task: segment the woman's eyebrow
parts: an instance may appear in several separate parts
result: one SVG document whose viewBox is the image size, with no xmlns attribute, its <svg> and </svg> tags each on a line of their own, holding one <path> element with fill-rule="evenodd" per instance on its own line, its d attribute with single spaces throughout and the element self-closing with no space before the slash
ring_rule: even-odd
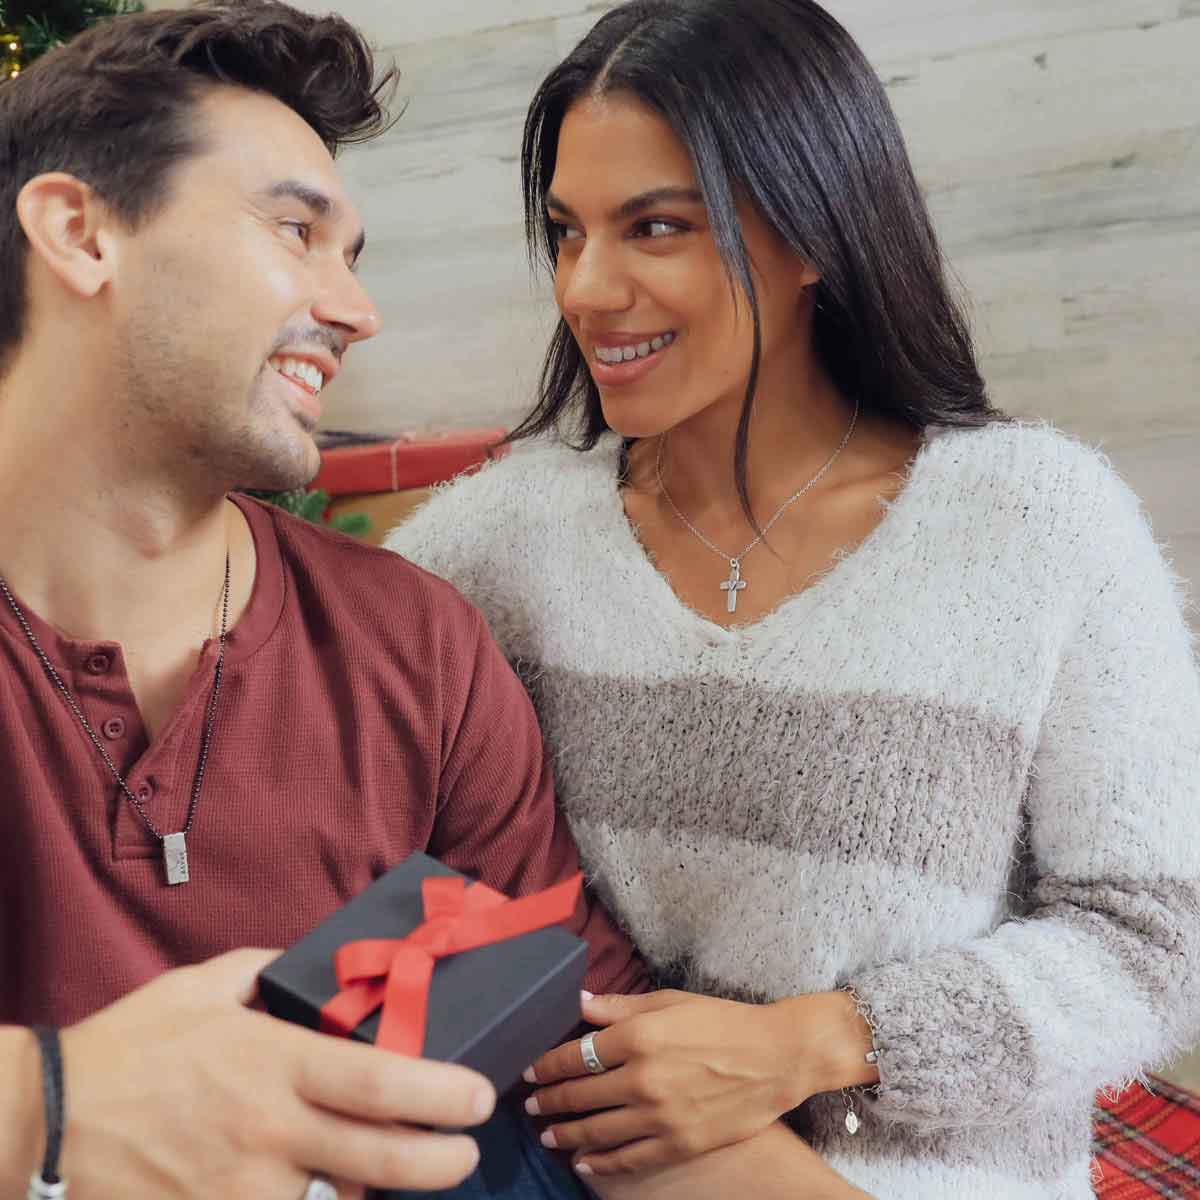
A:
<svg viewBox="0 0 1200 1200">
<path fill-rule="evenodd" d="M 661 204 L 680 203 L 703 204 L 703 196 L 698 188 L 690 187 L 668 186 L 650 190 L 634 196 L 620 204 L 609 216 L 615 221 L 629 218 Z M 577 214 L 552 191 L 547 191 L 545 199 L 547 208 L 573 218 Z"/>
</svg>

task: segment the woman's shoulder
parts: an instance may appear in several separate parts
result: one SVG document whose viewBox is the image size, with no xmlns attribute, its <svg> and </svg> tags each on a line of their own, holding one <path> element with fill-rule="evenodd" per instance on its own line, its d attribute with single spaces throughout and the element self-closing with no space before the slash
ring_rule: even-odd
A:
<svg viewBox="0 0 1200 1200">
<path fill-rule="evenodd" d="M 952 464 L 965 474 L 983 478 L 1005 477 L 1020 485 L 1051 477 L 1073 477 L 1111 473 L 1111 468 L 1101 451 L 1048 422 L 1013 419 L 994 421 L 979 427 L 933 429 L 928 435 L 928 451 L 943 464 Z"/>
<path fill-rule="evenodd" d="M 579 525 L 571 519 L 574 513 L 594 507 L 605 489 L 614 487 L 619 444 L 609 437 L 589 451 L 580 451 L 558 440 L 542 439 L 515 447 L 511 453 L 478 471 L 439 487 L 412 517 L 389 534 L 385 545 L 438 574 L 459 577 L 465 561 L 516 559 L 546 552 L 547 539 L 567 537 Z"/>
<path fill-rule="evenodd" d="M 476 472 L 461 477 L 437 489 L 430 504 L 462 511 L 481 509 L 504 517 L 520 509 L 528 518 L 573 494 L 585 496 L 597 486 L 601 479 L 610 479 L 615 466 L 609 438 L 590 451 L 581 451 L 558 440 L 539 439 L 528 443 L 519 443 L 510 452 Z"/>
<path fill-rule="evenodd" d="M 929 435 L 925 452 L 933 479 L 972 508 L 987 507 L 1019 512 L 1024 520 L 1072 515 L 1086 519 L 1097 512 L 1138 503 L 1105 454 L 1099 449 L 1044 421 L 997 421 L 978 428 L 936 430 Z"/>
<path fill-rule="evenodd" d="M 990 542 L 1028 555 L 1030 570 L 1035 559 L 1057 563 L 1057 570 L 1072 577 L 1108 576 L 1132 561 L 1156 570 L 1162 556 L 1141 502 L 1102 450 L 1044 422 L 1007 421 L 973 429 L 941 431 L 931 437 L 927 445 L 928 506 L 956 513 L 961 528 L 977 546 Z"/>
</svg>

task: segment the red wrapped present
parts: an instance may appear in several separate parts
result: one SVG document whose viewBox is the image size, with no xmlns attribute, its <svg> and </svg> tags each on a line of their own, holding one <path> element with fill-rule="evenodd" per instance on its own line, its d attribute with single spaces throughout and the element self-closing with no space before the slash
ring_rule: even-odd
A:
<svg viewBox="0 0 1200 1200">
<path fill-rule="evenodd" d="M 326 490 L 331 496 L 368 493 L 396 492 L 427 487 L 447 481 L 504 454 L 509 447 L 496 447 L 507 431 L 501 427 L 428 433 L 403 434 L 394 439 L 373 441 L 366 444 L 340 445 L 323 450 L 321 470 L 310 487 Z"/>
</svg>

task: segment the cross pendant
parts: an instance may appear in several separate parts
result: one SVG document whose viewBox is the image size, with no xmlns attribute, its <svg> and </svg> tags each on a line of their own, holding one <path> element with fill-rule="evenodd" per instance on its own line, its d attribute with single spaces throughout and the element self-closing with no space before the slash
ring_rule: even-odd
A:
<svg viewBox="0 0 1200 1200">
<path fill-rule="evenodd" d="M 739 592 L 746 589 L 748 583 L 740 578 L 740 563 L 736 560 L 731 560 L 731 573 L 729 579 L 720 584 L 720 588 L 727 593 L 727 612 L 731 614 L 736 613 Z"/>
</svg>

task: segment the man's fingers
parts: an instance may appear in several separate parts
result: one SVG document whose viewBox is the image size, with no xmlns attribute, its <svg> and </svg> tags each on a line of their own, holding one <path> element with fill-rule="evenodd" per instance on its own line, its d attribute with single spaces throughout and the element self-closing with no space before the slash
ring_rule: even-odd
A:
<svg viewBox="0 0 1200 1200">
<path fill-rule="evenodd" d="M 483 1076 L 460 1066 L 403 1056 L 358 1043 L 312 1034 L 298 1060 L 297 1094 L 310 1104 L 362 1120 L 457 1128 L 477 1125 L 492 1115 L 496 1100 L 494 1088 Z"/>
<path fill-rule="evenodd" d="M 456 1186 L 469 1176 L 479 1162 L 479 1151 L 473 1139 L 466 1135 L 443 1134 L 401 1126 L 370 1125 L 331 1113 L 311 1109 L 293 1122 L 293 1158 L 313 1172 L 349 1179 L 362 1186 L 381 1189 L 438 1190 Z"/>
<path fill-rule="evenodd" d="M 205 999 L 227 1000 L 242 1005 L 249 1005 L 257 995 L 259 973 L 282 953 L 278 950 L 240 949 L 223 954 L 191 967 L 181 969 L 180 974 L 194 978 L 198 974 L 203 975 L 203 995 Z"/>
</svg>

